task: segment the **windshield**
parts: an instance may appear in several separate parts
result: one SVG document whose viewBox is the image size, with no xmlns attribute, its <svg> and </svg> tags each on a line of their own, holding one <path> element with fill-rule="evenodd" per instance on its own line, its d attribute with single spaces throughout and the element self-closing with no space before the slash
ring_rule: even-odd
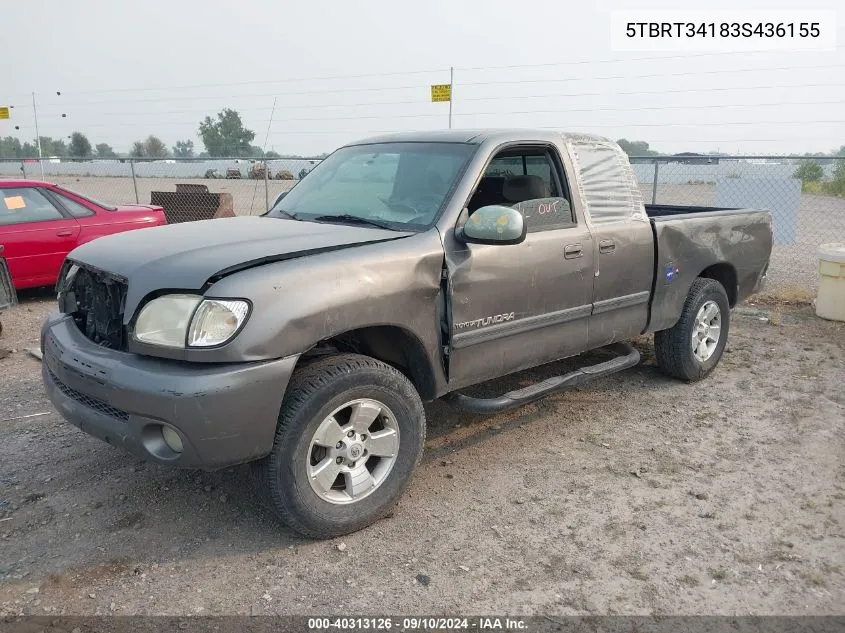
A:
<svg viewBox="0 0 845 633">
<path fill-rule="evenodd" d="M 358 218 L 369 220 L 400 229 L 420 228 L 431 224 L 437 216 L 449 192 L 462 172 L 476 146 L 460 143 L 383 143 L 342 148 L 320 163 L 284 197 L 276 202 L 267 215 L 274 217 L 293 216 L 297 219 L 327 221 L 333 218 L 342 221 Z"/>
</svg>

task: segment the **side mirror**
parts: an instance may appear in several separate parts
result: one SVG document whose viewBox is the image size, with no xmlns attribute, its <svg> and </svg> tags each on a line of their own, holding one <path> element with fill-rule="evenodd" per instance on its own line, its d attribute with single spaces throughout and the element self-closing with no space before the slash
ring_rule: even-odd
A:
<svg viewBox="0 0 845 633">
<path fill-rule="evenodd" d="M 464 243 L 488 244 L 495 245 L 512 245 L 521 243 L 525 240 L 527 228 L 524 218 L 521 212 L 511 207 L 495 205 L 478 208 L 469 218 L 463 227 L 456 230 L 455 238 Z"/>
</svg>

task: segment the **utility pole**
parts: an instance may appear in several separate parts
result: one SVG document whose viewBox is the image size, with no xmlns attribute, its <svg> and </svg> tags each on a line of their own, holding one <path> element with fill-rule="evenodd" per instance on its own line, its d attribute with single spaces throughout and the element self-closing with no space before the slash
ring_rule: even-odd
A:
<svg viewBox="0 0 845 633">
<path fill-rule="evenodd" d="M 449 111 L 448 126 L 450 130 L 452 127 L 452 107 L 454 96 L 454 67 L 450 67 L 450 77 L 449 100 Z"/>
<path fill-rule="evenodd" d="M 38 125 L 37 112 L 35 92 L 33 90 L 32 95 L 32 100 L 34 116 L 35 127 L 36 135 L 36 141 L 38 152 L 39 158 L 39 162 L 41 174 L 41 179 L 44 180 L 44 170 L 42 156 L 42 150 Z"/>
</svg>

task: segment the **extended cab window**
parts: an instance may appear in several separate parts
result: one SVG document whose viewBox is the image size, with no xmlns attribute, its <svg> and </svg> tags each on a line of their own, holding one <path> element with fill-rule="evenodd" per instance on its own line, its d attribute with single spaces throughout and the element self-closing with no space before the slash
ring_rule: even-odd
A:
<svg viewBox="0 0 845 633">
<path fill-rule="evenodd" d="M 490 163 L 468 205 L 470 214 L 482 206 L 495 205 L 513 206 L 523 212 L 529 232 L 534 232 L 564 228 L 575 225 L 566 185 L 560 180 L 554 159 L 549 150 L 542 148 L 507 149 L 496 155 Z"/>
<path fill-rule="evenodd" d="M 63 217 L 53 204 L 37 189 L 29 187 L 9 188 L 0 189 L 0 225 L 9 225 L 63 219 Z"/>
<path fill-rule="evenodd" d="M 573 142 L 571 146 L 573 158 L 580 171 L 581 190 L 587 213 L 593 224 L 602 224 L 627 221 L 636 217 L 645 218 L 642 196 L 627 158 L 617 145 L 605 142 Z"/>
</svg>

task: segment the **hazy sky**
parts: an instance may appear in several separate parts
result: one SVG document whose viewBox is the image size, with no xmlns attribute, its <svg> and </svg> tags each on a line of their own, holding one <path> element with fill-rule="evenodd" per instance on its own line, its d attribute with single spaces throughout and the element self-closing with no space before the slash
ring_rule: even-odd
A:
<svg viewBox="0 0 845 633">
<path fill-rule="evenodd" d="M 191 138 L 200 152 L 198 121 L 224 107 L 236 108 L 256 134 L 255 145 L 264 145 L 274 96 L 279 98 L 266 147 L 281 153 L 316 154 L 374 132 L 447 127 L 448 103 L 430 103 L 429 84 L 449 82 L 449 66 L 455 66 L 453 127 L 553 127 L 649 141 L 655 150 L 763 153 L 826 151 L 845 144 L 845 11 L 840 11 L 836 52 L 769 52 L 738 54 L 614 53 L 610 47 L 610 11 L 637 5 L 633 2 L 563 2 L 559 0 L 450 0 L 291 1 L 146 0 L 142 2 L 3 0 L 0 46 L 0 105 L 14 104 L 13 121 L 0 121 L 0 136 L 35 137 L 30 91 L 37 92 L 40 134 L 62 138 L 79 129 L 95 144 L 103 141 L 124 152 L 136 140 L 155 133 L 169 145 Z M 800 8 L 800 3 L 775 1 L 686 3 L 693 8 Z M 812 9 L 843 8 L 838 0 L 814 0 Z M 650 8 L 678 8 L 683 2 L 644 2 Z"/>
</svg>

